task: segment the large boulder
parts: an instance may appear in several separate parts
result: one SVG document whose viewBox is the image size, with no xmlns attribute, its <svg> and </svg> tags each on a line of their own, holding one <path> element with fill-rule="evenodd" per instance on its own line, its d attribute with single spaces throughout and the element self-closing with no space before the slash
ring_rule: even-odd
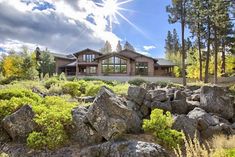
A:
<svg viewBox="0 0 235 157">
<path fill-rule="evenodd" d="M 25 105 L 11 115 L 5 117 L 2 121 L 3 127 L 14 141 L 21 142 L 26 142 L 26 140 L 29 134 L 30 133 L 35 130 L 37 125 L 36 124 L 33 120 L 35 114 L 32 109 L 29 105 Z"/>
<path fill-rule="evenodd" d="M 3 143 L 10 142 L 10 140 L 11 140 L 9 135 L 7 133 L 2 127 L 0 123 L 0 144 Z"/>
<path fill-rule="evenodd" d="M 181 100 L 175 100 L 171 101 L 172 113 L 181 114 L 186 114 L 188 110 L 188 105 L 185 99 Z"/>
<path fill-rule="evenodd" d="M 157 108 L 160 109 L 164 110 L 166 112 L 167 111 L 172 112 L 172 109 L 170 101 L 163 102 L 157 101 L 155 101 L 151 103 L 151 108 L 152 110 Z"/>
<path fill-rule="evenodd" d="M 157 89 L 155 90 L 149 90 L 145 96 L 145 99 L 151 101 L 161 101 L 162 102 L 167 100 L 167 98 L 166 91 L 162 89 Z"/>
<path fill-rule="evenodd" d="M 152 143 L 143 142 L 139 141 L 129 140 L 131 141 L 127 141 L 111 142 L 111 141 L 98 145 L 93 146 L 86 148 L 84 148 L 81 152 L 81 157 L 169 157 L 170 155 L 159 145 Z"/>
<path fill-rule="evenodd" d="M 221 115 L 223 118 L 228 119 L 232 118 L 234 114 L 234 111 L 233 104 L 230 97 L 226 96 L 226 93 L 222 87 L 212 86 L 214 87 L 208 86 L 202 86 L 201 89 L 200 97 L 201 107 L 204 109 L 208 112 L 216 113 Z"/>
<path fill-rule="evenodd" d="M 95 99 L 93 104 L 89 107 L 87 115 L 88 120 L 98 133 L 102 135 L 106 140 L 114 139 L 117 138 L 124 133 L 138 133 L 141 129 L 141 121 L 136 112 L 124 105 L 124 102 L 118 97 L 109 89 L 105 87 L 102 87 L 97 95 L 96 99 Z"/>
<path fill-rule="evenodd" d="M 174 100 L 186 100 L 186 96 L 187 96 L 185 92 L 178 90 L 176 92 L 175 90 L 174 96 Z"/>
<path fill-rule="evenodd" d="M 176 130 L 180 131 L 182 130 L 185 134 L 187 136 L 191 138 L 192 139 L 193 139 L 195 135 L 195 133 L 198 137 L 199 135 L 197 128 L 197 120 L 193 119 L 190 118 L 185 115 L 181 115 L 177 116 L 174 120 L 174 122 L 172 128 Z"/>
<path fill-rule="evenodd" d="M 71 139 L 76 142 L 79 143 L 80 146 L 86 146 L 92 144 L 97 144 L 102 141 L 102 136 L 98 134 L 98 132 L 94 129 L 91 126 L 86 116 L 88 111 L 89 110 L 85 107 L 77 107 L 72 110 L 72 128 L 70 129 Z"/>
<path fill-rule="evenodd" d="M 142 87 L 130 86 L 128 89 L 128 98 L 133 101 L 140 105 L 143 103 L 145 96 L 147 91 L 143 88 Z"/>
</svg>

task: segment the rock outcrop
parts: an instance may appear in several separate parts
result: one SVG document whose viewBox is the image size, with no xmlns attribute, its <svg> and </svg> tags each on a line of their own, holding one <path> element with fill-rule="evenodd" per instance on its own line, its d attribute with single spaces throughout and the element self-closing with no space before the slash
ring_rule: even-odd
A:
<svg viewBox="0 0 235 157">
<path fill-rule="evenodd" d="M 32 109 L 29 105 L 26 105 L 22 107 L 14 113 L 10 115 L 5 117 L 2 121 L 3 128 L 4 128 L 13 140 L 13 141 L 20 142 L 26 142 L 27 137 L 29 134 L 30 133 L 35 130 L 37 125 L 36 124 L 33 120 L 33 119 L 35 115 Z"/>
<path fill-rule="evenodd" d="M 97 95 L 96 99 L 95 99 L 93 104 L 89 107 L 87 115 L 87 117 L 90 123 L 100 135 L 101 135 L 107 140 L 113 139 L 117 138 L 124 133 L 136 133 L 140 131 L 141 127 L 141 121 L 136 112 L 130 109 L 126 106 L 125 106 L 123 100 L 118 97 L 109 89 L 105 87 L 102 87 Z"/>
<path fill-rule="evenodd" d="M 88 110 L 88 108 L 86 107 L 81 107 L 83 106 L 75 108 L 72 111 L 72 128 L 70 128 L 71 139 L 76 142 L 81 146 L 85 146 L 95 144 L 97 144 L 102 141 L 103 138 L 102 137 L 92 126 L 88 120 L 87 116 Z"/>
<path fill-rule="evenodd" d="M 156 144 L 152 143 L 143 142 L 139 141 L 135 141 L 129 140 L 131 141 L 125 141 L 115 142 L 111 141 L 98 145 L 93 146 L 86 148 L 81 151 L 81 157 L 170 157 L 170 155 L 160 146 Z"/>
<path fill-rule="evenodd" d="M 200 97 L 201 107 L 206 111 L 208 112 L 220 114 L 223 118 L 228 119 L 232 118 L 234 114 L 234 109 L 233 104 L 230 97 L 227 96 L 226 93 L 223 88 L 215 86 L 211 87 L 212 86 L 202 86 L 201 89 Z"/>
</svg>

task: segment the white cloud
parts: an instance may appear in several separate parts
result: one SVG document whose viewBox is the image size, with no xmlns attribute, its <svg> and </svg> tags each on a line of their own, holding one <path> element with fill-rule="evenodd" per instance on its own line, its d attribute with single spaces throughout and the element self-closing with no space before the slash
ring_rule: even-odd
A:
<svg viewBox="0 0 235 157">
<path fill-rule="evenodd" d="M 88 47 L 96 49 L 100 48 L 106 40 L 110 41 L 113 47 L 115 47 L 118 40 L 120 40 L 118 36 L 111 32 L 107 31 L 108 21 L 102 14 L 101 8 L 96 5 L 94 1 L 90 0 L 59 0 L 61 1 L 53 0 L 27 0 L 28 3 L 17 0 L 0 0 L 0 11 L 1 9 L 0 18 L 0 39 L 1 47 L 8 50 L 12 44 L 12 49 L 18 47 L 22 47 L 23 44 L 30 47 L 35 45 L 39 45 L 59 52 L 68 53 L 74 52 Z M 52 3 L 55 9 L 49 8 L 41 11 L 37 9 L 33 10 L 38 4 L 33 2 L 47 2 Z"/>
<path fill-rule="evenodd" d="M 147 51 L 157 48 L 153 45 L 148 45 L 150 46 L 143 46 L 144 50 Z"/>
</svg>

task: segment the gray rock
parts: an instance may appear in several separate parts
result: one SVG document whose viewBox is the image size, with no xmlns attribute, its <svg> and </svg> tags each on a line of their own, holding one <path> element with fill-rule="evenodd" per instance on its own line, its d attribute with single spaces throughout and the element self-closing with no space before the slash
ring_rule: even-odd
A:
<svg viewBox="0 0 235 157">
<path fill-rule="evenodd" d="M 139 110 L 140 106 L 135 103 L 135 102 L 127 100 L 126 102 L 126 106 L 130 109 L 134 110 L 135 111 Z"/>
<path fill-rule="evenodd" d="M 143 118 L 149 116 L 151 112 L 151 111 L 147 106 L 143 105 L 140 107 L 140 111 L 143 116 Z M 142 119 L 142 118 L 141 117 L 141 119 Z"/>
<path fill-rule="evenodd" d="M 0 124 L 0 144 L 3 143 L 10 142 L 11 141 L 10 137 L 7 133 L 2 127 Z"/>
<path fill-rule="evenodd" d="M 158 90 L 152 90 L 148 91 L 145 97 L 146 100 L 153 101 L 166 101 L 167 100 L 166 91 L 161 89 L 156 89 Z"/>
<path fill-rule="evenodd" d="M 235 131 L 235 121 L 231 126 Z"/>
<path fill-rule="evenodd" d="M 151 101 L 145 100 L 144 99 L 143 105 L 148 106 L 146 107 L 151 108 Z"/>
<path fill-rule="evenodd" d="M 188 105 L 188 111 L 190 111 L 197 107 L 200 107 L 200 102 L 196 101 L 187 101 L 189 100 L 186 101 Z"/>
<path fill-rule="evenodd" d="M 219 124 L 219 120 L 216 118 L 212 116 L 208 113 L 202 109 L 200 108 L 193 108 L 195 109 L 191 111 L 186 115 L 190 118 L 198 120 L 206 122 L 207 125 L 210 126 L 214 126 Z"/>
<path fill-rule="evenodd" d="M 174 100 L 186 100 L 186 95 L 183 91 L 177 90 L 176 92 L 175 90 L 174 96 Z"/>
<path fill-rule="evenodd" d="M 95 97 L 93 96 L 87 96 L 85 97 L 79 97 L 78 100 L 79 101 L 87 103 L 92 103 L 94 101 Z"/>
<path fill-rule="evenodd" d="M 170 155 L 160 146 L 156 144 L 152 143 L 143 142 L 139 141 L 135 141 L 129 140 L 131 141 L 108 142 L 98 145 L 93 146 L 86 148 L 84 148 L 81 152 L 81 157 L 170 157 Z"/>
<path fill-rule="evenodd" d="M 191 97 L 192 102 L 193 101 L 197 101 L 200 102 L 200 94 L 193 94 Z"/>
<path fill-rule="evenodd" d="M 33 119 L 35 115 L 32 109 L 29 105 L 25 105 L 11 115 L 5 117 L 2 121 L 3 127 L 14 141 L 21 142 L 26 142 L 26 140 L 29 134 L 30 133 L 35 130 L 37 125 L 36 124 L 33 120 Z"/>
<path fill-rule="evenodd" d="M 173 124 L 172 128 L 179 131 L 183 130 L 183 132 L 184 132 L 186 136 L 188 136 L 192 139 L 194 138 L 195 134 L 198 136 L 199 136 L 199 133 L 197 129 L 197 120 L 193 119 L 190 118 L 185 115 L 180 115 L 176 117 Z"/>
<path fill-rule="evenodd" d="M 75 142 L 79 143 L 80 146 L 85 146 L 93 144 L 97 144 L 102 141 L 102 136 L 98 134 L 96 130 L 94 129 L 93 129 L 86 116 L 88 111 L 89 110 L 85 107 L 81 106 L 81 107 L 74 108 L 72 111 L 72 128 L 68 129 L 70 130 L 71 140 L 75 141 Z"/>
<path fill-rule="evenodd" d="M 212 87 L 208 86 L 205 86 L 201 87 L 200 99 L 201 103 L 201 107 L 207 111 L 208 112 L 216 113 L 221 115 L 223 118 L 228 119 L 232 118 L 234 114 L 234 110 L 232 102 L 230 97 L 226 96 L 226 93 L 223 88 L 215 86 Z"/>
<path fill-rule="evenodd" d="M 171 101 L 172 113 L 182 114 L 186 114 L 188 110 L 188 105 L 186 101 L 187 100 L 173 100 L 175 101 Z"/>
<path fill-rule="evenodd" d="M 141 121 L 136 112 L 130 109 L 126 106 L 125 106 L 123 101 L 118 97 L 109 89 L 105 88 L 107 87 L 102 87 L 97 95 L 96 99 L 95 99 L 93 104 L 89 107 L 87 115 L 88 120 L 98 133 L 102 135 L 106 140 L 115 139 L 117 138 L 124 133 L 136 133 L 140 131 L 141 129 Z"/>
<path fill-rule="evenodd" d="M 170 102 L 169 101 L 165 102 L 163 102 L 155 101 L 151 103 L 151 108 L 152 110 L 157 108 L 160 109 L 164 110 L 166 112 L 167 111 L 172 112 L 172 108 Z"/>
<path fill-rule="evenodd" d="M 213 137 L 213 136 L 221 134 L 222 130 L 222 127 L 218 125 L 214 126 L 210 126 L 206 129 L 201 131 L 201 133 L 200 134 L 203 139 L 208 139 Z"/>
<path fill-rule="evenodd" d="M 142 87 L 130 86 L 128 89 L 128 98 L 133 101 L 140 105 L 143 103 L 144 98 L 147 91 L 143 88 Z"/>
</svg>

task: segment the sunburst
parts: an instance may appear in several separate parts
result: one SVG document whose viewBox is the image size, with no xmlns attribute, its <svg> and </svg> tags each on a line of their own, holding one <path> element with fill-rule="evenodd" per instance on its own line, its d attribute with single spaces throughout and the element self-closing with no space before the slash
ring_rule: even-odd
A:
<svg viewBox="0 0 235 157">
<path fill-rule="evenodd" d="M 113 23 L 115 23 L 119 24 L 118 18 L 117 16 L 121 17 L 124 20 L 134 27 L 137 28 L 135 25 L 122 14 L 121 11 L 129 11 L 131 10 L 122 7 L 123 4 L 129 3 L 135 0 L 127 0 L 123 1 L 115 0 L 101 0 L 101 3 L 95 3 L 98 5 L 102 7 L 103 12 L 103 16 L 109 20 L 109 25 L 110 31 L 112 31 Z"/>
</svg>

